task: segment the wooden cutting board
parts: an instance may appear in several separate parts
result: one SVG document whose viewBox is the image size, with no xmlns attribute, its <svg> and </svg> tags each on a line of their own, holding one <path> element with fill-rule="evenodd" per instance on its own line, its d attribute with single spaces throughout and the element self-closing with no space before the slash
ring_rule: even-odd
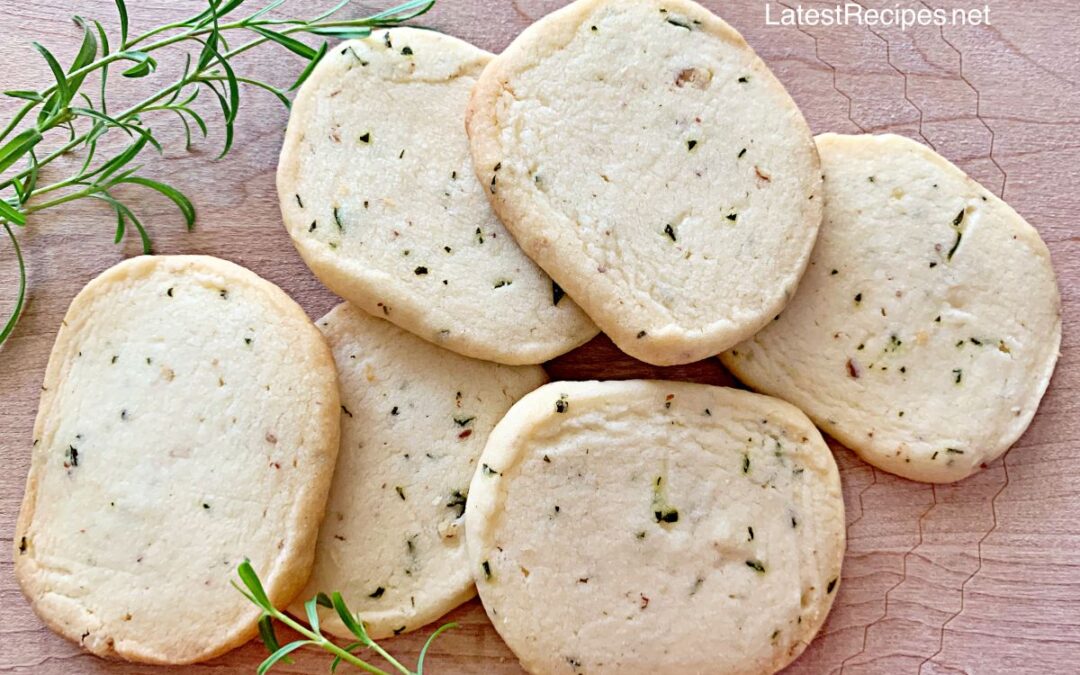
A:
<svg viewBox="0 0 1080 675">
<path fill-rule="evenodd" d="M 1072 0 L 989 0 L 991 26 L 899 29 L 857 27 L 797 28 L 765 25 L 765 0 L 713 0 L 706 3 L 742 32 L 790 90 L 816 132 L 895 132 L 923 140 L 1003 197 L 1037 227 L 1052 252 L 1063 298 L 1064 342 L 1056 376 L 1029 431 L 1005 457 L 961 484 L 935 487 L 906 481 L 873 469 L 837 446 L 848 512 L 848 549 L 840 595 L 820 635 L 789 673 L 1076 673 L 1080 662 L 1080 270 L 1080 55 L 1080 5 Z M 11 541 L 28 465 L 33 419 L 48 353 L 67 303 L 89 279 L 138 248 L 111 245 L 113 218 L 102 204 L 77 202 L 34 217 L 21 239 L 31 268 L 30 302 L 23 322 L 0 359 L 0 673 L 250 673 L 265 654 L 254 642 L 208 664 L 172 670 L 98 660 L 45 629 L 24 600 L 13 578 Z M 303 266 L 280 224 L 273 177 L 287 112 L 267 94 L 245 88 L 235 149 L 225 160 L 213 162 L 219 147 L 213 138 L 187 154 L 174 119 L 149 119 L 170 141 L 163 160 L 151 159 L 146 173 L 172 182 L 194 198 L 200 216 L 196 233 L 184 234 L 179 216 L 161 198 L 132 195 L 160 253 L 204 253 L 231 259 L 282 286 L 316 318 L 338 302 Z M 42 40 L 66 61 L 77 50 L 79 34 L 69 18 L 75 12 L 114 25 L 112 3 L 36 1 L 3 6 L 1 89 L 32 88 L 47 80 L 47 70 L 28 43 Z M 498 52 L 530 22 L 565 3 L 561 0 L 442 0 L 424 23 Z M 516 663 L 474 600 L 449 616 L 463 625 L 437 642 L 429 665 L 432 673 L 520 673 Z M 653 377 L 730 384 L 733 380 L 715 360 L 671 369 L 651 368 L 622 355 L 602 337 L 548 366 L 553 379 Z M 134 30 L 197 12 L 200 3 L 147 0 L 130 3 Z M 274 82 L 288 83 L 300 64 L 282 49 L 265 49 L 244 60 L 246 69 Z M 12 251 L 0 247 L 0 308 L 11 306 L 16 278 Z M 304 653 L 281 673 L 324 673 L 328 660 L 322 653 Z M 385 642 L 390 651 L 413 661 L 426 631 Z M 867 7 L 982 7 L 982 1 L 874 2 Z M 328 2 L 291 0 L 284 7 L 295 16 L 310 16 Z M 142 82 L 124 82 L 119 87 L 137 93 Z M 354 14 L 379 3 L 361 2 Z M 774 18 L 782 3 L 770 2 Z M 0 104 L 5 119 L 13 108 Z"/>
</svg>

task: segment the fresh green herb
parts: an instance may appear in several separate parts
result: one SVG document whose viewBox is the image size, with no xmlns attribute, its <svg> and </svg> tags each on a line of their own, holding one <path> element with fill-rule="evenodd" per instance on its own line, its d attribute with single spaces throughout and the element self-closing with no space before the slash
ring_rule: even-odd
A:
<svg viewBox="0 0 1080 675">
<path fill-rule="evenodd" d="M 144 253 L 152 252 L 152 242 L 142 221 L 119 194 L 125 186 L 137 186 L 159 193 L 176 205 L 190 231 L 197 219 L 192 201 L 175 187 L 140 175 L 139 158 L 149 146 L 162 153 L 162 142 L 148 123 L 151 116 L 175 115 L 183 126 L 186 148 L 192 147 L 192 127 L 205 138 L 209 130 L 206 121 L 194 104 L 201 93 L 220 106 L 224 124 L 223 156 L 232 149 L 242 84 L 264 89 L 289 106 L 286 94 L 300 86 L 328 51 L 328 42 L 314 48 L 292 36 L 301 34 L 339 38 L 367 37 L 374 28 L 393 26 L 428 12 L 436 0 L 412 0 L 365 18 L 347 19 L 334 16 L 350 3 L 346 0 L 310 19 L 277 19 L 268 13 L 283 3 L 277 0 L 247 15 L 237 16 L 242 0 L 209 0 L 208 7 L 185 19 L 166 23 L 139 34 L 130 34 L 126 1 L 115 0 L 120 20 L 119 34 L 109 35 L 100 22 L 73 17 L 83 36 L 80 48 L 66 70 L 49 49 L 39 43 L 32 45 L 45 61 L 54 82 L 37 89 L 4 92 L 23 105 L 5 122 L 0 122 L 0 225 L 11 243 L 20 276 L 15 302 L 0 330 L 0 344 L 8 339 L 25 309 L 28 268 L 15 232 L 26 225 L 28 216 L 71 201 L 87 198 L 103 202 L 116 215 L 115 240 L 118 244 L 132 228 L 137 232 Z M 237 56 L 272 41 L 308 62 L 288 90 L 238 72 Z M 125 79 L 151 77 L 158 69 L 158 57 L 165 49 L 189 48 L 182 63 L 162 71 L 180 71 L 175 79 L 127 108 L 117 108 L 116 101 L 127 96 L 108 75 L 114 65 Z M 38 180 L 57 159 L 80 156 L 73 172 L 52 182 Z M 101 140 L 126 135 L 126 142 L 114 153 L 97 152 L 115 144 Z M 92 74 L 100 84 L 95 92 L 85 85 Z"/>
<path fill-rule="evenodd" d="M 341 663 L 347 663 L 373 675 L 390 675 L 395 672 L 405 675 L 423 675 L 426 656 L 434 640 L 443 632 L 457 627 L 457 623 L 447 623 L 435 630 L 422 647 L 415 671 L 407 668 L 369 637 L 363 622 L 350 611 L 340 593 L 336 592 L 329 596 L 320 592 L 304 604 L 308 621 L 306 625 L 274 607 L 250 562 L 245 560 L 236 570 L 244 588 L 233 582 L 233 586 L 246 598 L 262 610 L 258 623 L 260 636 L 271 654 L 257 669 L 257 675 L 263 675 L 279 663 L 290 663 L 289 654 L 305 646 L 315 646 L 334 655 L 330 668 L 333 674 Z M 344 647 L 337 645 L 321 633 L 318 607 L 333 609 L 346 627 L 357 639 Z M 279 644 L 274 627 L 275 620 L 294 630 L 304 638 L 284 645 Z M 395 670 L 389 672 L 360 659 L 355 653 L 368 648 L 388 662 Z"/>
</svg>

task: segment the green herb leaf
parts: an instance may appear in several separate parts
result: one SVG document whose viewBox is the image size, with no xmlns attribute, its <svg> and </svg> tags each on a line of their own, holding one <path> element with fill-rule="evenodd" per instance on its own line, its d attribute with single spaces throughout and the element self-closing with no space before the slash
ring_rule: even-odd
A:
<svg viewBox="0 0 1080 675">
<path fill-rule="evenodd" d="M 298 640 L 281 647 L 260 664 L 256 671 L 257 675 L 264 675 L 275 665 L 280 662 L 290 663 L 286 657 L 292 652 L 305 646 L 317 644 L 314 640 Z"/>
<path fill-rule="evenodd" d="M 70 89 L 67 78 L 59 63 L 49 50 L 36 41 L 32 43 L 34 49 L 42 55 L 51 71 L 56 82 L 56 89 L 57 95 L 51 99 L 52 103 L 46 105 L 46 110 L 42 110 L 49 115 L 54 115 L 70 101 L 73 95 Z"/>
<path fill-rule="evenodd" d="M 134 51 L 126 51 L 119 54 L 120 57 L 126 60 L 134 61 L 135 65 L 122 72 L 122 76 L 130 78 L 139 78 L 144 77 L 155 71 L 158 63 L 148 53 L 136 50 Z"/>
<path fill-rule="evenodd" d="M 45 100 L 38 92 L 29 90 L 11 90 L 3 92 L 7 96 L 25 100 L 37 102 L 41 102 Z"/>
<path fill-rule="evenodd" d="M 328 43 L 324 41 L 318 50 L 301 73 L 288 90 L 293 91 L 299 88 L 308 78 L 315 68 L 326 54 L 328 50 Z"/>
<path fill-rule="evenodd" d="M 124 0 L 115 0 L 115 3 L 119 18 L 121 36 L 120 45 L 119 44 L 120 49 L 124 49 L 127 44 L 129 23 L 128 16 Z"/>
<path fill-rule="evenodd" d="M 434 640 L 445 631 L 458 627 L 457 622 L 450 622 L 439 627 L 428 639 L 423 646 L 419 655 L 417 667 L 416 675 L 423 675 L 423 670 L 426 656 Z"/>
<path fill-rule="evenodd" d="M 316 596 L 304 603 L 306 616 L 313 632 L 320 634 L 320 623 L 318 611 L 318 597 Z"/>
<path fill-rule="evenodd" d="M 16 255 L 19 273 L 19 283 L 15 306 L 0 332 L 0 344 L 4 343 L 12 333 L 21 315 L 25 304 L 25 300 L 27 280 L 25 262 L 18 242 L 8 223 L 0 221 L 12 244 Z"/>
<path fill-rule="evenodd" d="M 358 621 L 355 616 L 351 613 L 344 601 L 340 593 L 334 592 L 331 596 L 332 605 L 346 627 L 351 632 L 362 642 L 366 645 L 371 645 L 371 639 L 367 634 L 362 621 Z"/>
<path fill-rule="evenodd" d="M 250 561 L 245 560 L 237 567 L 237 573 L 243 583 L 250 593 L 255 603 L 267 611 L 273 610 L 273 606 L 268 597 Z"/>
<path fill-rule="evenodd" d="M 14 137 L 0 148 L 0 172 L 4 171 L 30 151 L 36 144 L 42 140 L 42 134 L 35 128 L 31 128 L 20 133 Z"/>
<path fill-rule="evenodd" d="M 273 620 L 271 616 L 265 614 L 258 620 L 258 628 L 260 637 L 270 653 L 276 652 L 280 647 L 273 624 Z"/>
<path fill-rule="evenodd" d="M 138 176 L 130 176 L 119 182 L 141 185 L 154 190 L 162 194 L 174 202 L 185 218 L 186 226 L 189 231 L 193 229 L 195 221 L 195 210 L 193 205 L 189 199 L 181 192 L 170 186 L 150 179 Z"/>
<path fill-rule="evenodd" d="M 281 45 L 290 51 L 306 59 L 313 60 L 317 53 L 315 49 L 304 43 L 281 33 L 263 28 L 259 26 L 252 26 L 250 29 L 264 37 Z"/>
</svg>

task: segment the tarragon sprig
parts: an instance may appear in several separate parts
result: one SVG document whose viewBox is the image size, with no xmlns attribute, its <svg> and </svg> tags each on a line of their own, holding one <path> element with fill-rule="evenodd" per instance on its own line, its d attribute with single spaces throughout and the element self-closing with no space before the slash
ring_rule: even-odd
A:
<svg viewBox="0 0 1080 675">
<path fill-rule="evenodd" d="M 6 91 L 5 95 L 25 102 L 0 130 L 0 223 L 12 245 L 20 276 L 16 304 L 0 330 L 0 346 L 10 336 L 24 308 L 28 270 L 14 228 L 25 227 L 29 215 L 77 199 L 90 198 L 105 202 L 116 214 L 115 242 L 122 241 L 129 225 L 137 231 L 144 252 L 151 253 L 151 242 L 145 227 L 130 207 L 113 191 L 121 185 L 135 185 L 161 193 L 177 205 L 189 230 L 195 225 L 195 210 L 190 200 L 175 187 L 140 175 L 136 160 L 148 145 L 161 152 L 161 144 L 147 121 L 158 112 L 177 117 L 184 127 L 186 147 L 192 146 L 193 127 L 205 138 L 208 132 L 207 120 L 193 105 L 204 91 L 220 106 L 224 127 L 224 144 L 219 158 L 232 148 L 242 83 L 268 91 L 288 106 L 287 92 L 297 89 L 329 50 L 325 40 L 316 48 L 292 36 L 298 34 L 344 39 L 368 36 L 374 28 L 394 26 L 428 12 L 436 0 L 411 0 L 365 18 L 335 18 L 351 1 L 345 0 L 311 19 L 282 19 L 269 16 L 286 1 L 276 0 L 247 15 L 238 12 L 246 0 L 209 0 L 206 9 L 186 19 L 165 24 L 138 35 L 131 35 L 125 0 L 114 0 L 119 16 L 119 34 L 111 37 L 99 21 L 73 17 L 83 33 L 80 49 L 66 71 L 49 49 L 34 41 L 33 46 L 49 66 L 54 82 L 43 89 Z M 115 85 L 109 70 L 115 65 L 123 78 L 144 78 L 156 73 L 158 63 L 155 54 L 167 46 L 189 46 L 181 76 L 137 103 L 118 111 L 109 106 L 109 93 Z M 268 42 L 276 43 L 308 62 L 299 77 L 286 89 L 237 72 L 234 57 Z M 84 155 L 79 169 L 67 177 L 42 185 L 42 171 L 56 159 L 75 153 Z M 98 157 L 99 141 L 110 132 L 127 135 L 125 147 L 105 158 Z M 100 86 L 88 94 L 84 86 L 89 75 L 97 75 Z"/>
<path fill-rule="evenodd" d="M 334 674 L 341 663 L 348 663 L 374 675 L 394 675 L 359 658 L 355 653 L 369 648 L 403 675 L 423 675 L 425 658 L 434 640 L 444 631 L 457 627 L 456 623 L 446 623 L 431 634 L 421 650 L 415 672 L 410 670 L 369 637 L 363 624 L 348 608 L 340 593 L 335 592 L 329 596 L 321 592 L 304 604 L 308 622 L 307 626 L 273 607 L 251 563 L 245 560 L 238 566 L 237 573 L 246 590 L 233 582 L 234 587 L 263 611 L 258 622 L 260 636 L 271 655 L 257 668 L 257 675 L 263 675 L 280 662 L 288 662 L 289 654 L 306 646 L 315 646 L 333 654 L 334 658 L 330 665 L 330 672 Z M 318 610 L 320 606 L 334 610 L 348 629 L 358 639 L 343 647 L 325 637 L 320 630 Z M 278 621 L 300 634 L 303 638 L 280 646 L 274 628 L 274 621 Z"/>
</svg>

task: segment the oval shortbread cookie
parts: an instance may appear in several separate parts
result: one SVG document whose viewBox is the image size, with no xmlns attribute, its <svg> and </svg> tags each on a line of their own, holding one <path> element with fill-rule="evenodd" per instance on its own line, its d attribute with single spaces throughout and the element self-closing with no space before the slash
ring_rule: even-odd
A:
<svg viewBox="0 0 1080 675">
<path fill-rule="evenodd" d="M 204 256 L 161 256 L 133 258 L 106 271 L 78 294 L 67 313 L 52 352 L 44 381 L 25 496 L 15 533 L 15 574 L 36 612 L 54 630 L 95 654 L 151 663 L 191 663 L 218 655 L 254 637 L 259 610 L 230 586 L 237 564 L 250 558 L 275 605 L 287 604 L 307 579 L 338 449 L 340 405 L 332 356 L 323 339 L 299 307 L 277 287 L 233 263 Z"/>
<path fill-rule="evenodd" d="M 785 89 L 735 30 L 699 5 L 682 0 L 579 0 L 533 24 L 484 70 L 471 99 L 467 122 L 475 166 L 495 209 L 524 250 L 564 288 L 625 353 L 650 363 L 669 366 L 712 356 L 753 334 L 784 306 L 805 268 L 821 218 L 819 163 L 808 126 Z"/>
<path fill-rule="evenodd" d="M 547 376 L 539 366 L 514 367 L 485 362 L 450 353 L 344 303 L 318 322 L 333 350 L 340 375 L 343 407 L 341 453 L 316 551 L 314 570 L 305 591 L 296 598 L 292 611 L 304 617 L 303 602 L 318 592 L 339 591 L 375 639 L 422 627 L 474 595 L 464 542 L 463 517 L 471 477 L 490 430 L 517 399 L 544 383 Z M 322 626 L 336 635 L 348 638 L 351 634 L 333 611 L 323 611 Z"/>
<path fill-rule="evenodd" d="M 675 382 L 629 381 L 625 382 L 556 382 L 541 388 L 519 401 L 492 432 L 472 482 L 466 517 L 470 561 L 488 617 L 527 670 L 534 673 L 697 673 L 764 674 L 781 669 L 805 649 L 823 622 L 836 594 L 845 542 L 844 511 L 837 466 L 820 435 L 803 413 L 782 401 L 731 389 Z"/>
<path fill-rule="evenodd" d="M 460 40 L 432 31 L 401 28 L 377 32 L 369 38 L 342 43 L 324 58 L 301 89 L 294 104 L 278 168 L 277 184 L 284 222 L 300 254 L 323 283 L 350 302 L 429 341 L 467 356 L 509 364 L 538 364 L 582 344 L 599 332 L 585 314 L 523 253 L 494 214 L 473 171 L 463 120 L 470 90 L 491 55 Z"/>
<path fill-rule="evenodd" d="M 881 469 L 915 480 L 943 483 L 962 479 L 1003 453 L 1027 429 L 1053 372 L 1061 339 L 1060 301 L 1048 250 L 1036 231 L 1012 209 L 935 152 L 914 141 L 897 136 L 847 136 L 827 134 L 817 138 L 825 173 L 825 217 L 810 267 L 795 298 L 773 324 L 722 356 L 724 363 L 753 388 L 779 396 L 801 407 L 829 434 Z"/>
</svg>

